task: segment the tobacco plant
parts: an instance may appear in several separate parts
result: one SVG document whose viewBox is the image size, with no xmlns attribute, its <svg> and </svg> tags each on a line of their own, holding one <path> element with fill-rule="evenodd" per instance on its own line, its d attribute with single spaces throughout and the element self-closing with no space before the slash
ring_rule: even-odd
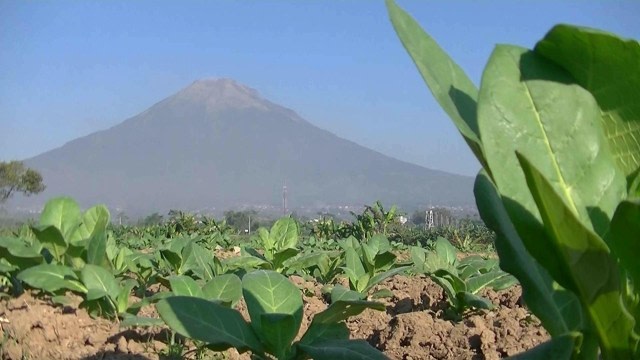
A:
<svg viewBox="0 0 640 360">
<path fill-rule="evenodd" d="M 4 238 L 0 247 L 3 257 L 19 271 L 16 278 L 32 287 L 53 293 L 63 289 L 86 293 L 87 289 L 81 282 L 77 273 L 87 265 L 95 265 L 110 270 L 110 264 L 106 255 L 106 247 L 107 235 L 106 227 L 109 221 L 109 211 L 103 206 L 96 206 L 82 214 L 76 202 L 69 198 L 55 198 L 46 203 L 38 224 L 30 227 L 35 235 L 35 239 Z"/>
<path fill-rule="evenodd" d="M 384 355 L 363 340 L 349 340 L 349 331 L 344 322 L 348 317 L 356 315 L 368 308 L 380 310 L 385 309 L 382 304 L 364 301 L 339 301 L 329 306 L 326 310 L 315 315 L 307 330 L 298 341 L 293 342 L 299 331 L 303 315 L 302 295 L 299 289 L 284 276 L 272 270 L 258 270 L 245 275 L 242 280 L 242 290 L 251 322 L 247 322 L 238 311 L 199 297 L 185 296 L 170 297 L 159 302 L 156 307 L 160 316 L 172 330 L 188 338 L 205 342 L 210 350 L 221 351 L 233 347 L 242 353 L 250 351 L 254 359 L 333 359 L 386 359 Z"/>
<path fill-rule="evenodd" d="M 451 118 L 483 168 L 476 178 L 474 193 L 482 218 L 497 234 L 496 245 L 502 268 L 516 276 L 523 287 L 523 298 L 530 309 L 540 320 L 553 339 L 523 354 L 518 358 L 591 359 L 623 359 L 640 358 L 640 262 L 636 261 L 640 250 L 640 203 L 638 190 L 640 167 L 640 62 L 640 43 L 635 40 L 625 40 L 607 32 L 568 25 L 556 25 L 531 50 L 511 45 L 496 45 L 483 74 L 480 89 L 476 88 L 463 71 L 410 16 L 388 0 L 390 18 L 401 40 L 436 99 Z"/>
<path fill-rule="evenodd" d="M 409 266 L 396 266 L 396 255 L 391 252 L 391 246 L 387 238 L 383 235 L 375 235 L 367 241 L 361 243 L 353 237 L 339 241 L 340 245 L 344 250 L 345 264 L 342 268 L 349 280 L 349 290 L 340 285 L 336 285 L 331 292 L 331 296 L 332 302 L 341 299 L 365 299 L 369 296 L 375 298 L 392 296 L 392 293 L 387 289 L 380 289 L 369 295 L 369 293 L 373 288 L 384 280 L 390 277 L 404 272 L 409 269 Z"/>
<path fill-rule="evenodd" d="M 414 263 L 414 268 L 417 273 L 427 274 L 432 280 L 443 288 L 450 306 L 447 315 L 456 320 L 460 320 L 467 309 L 493 309 L 493 304 L 487 299 L 477 294 L 484 288 L 491 288 L 497 291 L 508 288 L 516 284 L 517 280 L 511 275 L 499 269 L 497 259 L 485 259 L 480 256 L 474 255 L 458 260 L 456 248 L 447 240 L 443 238 L 438 238 L 435 243 L 435 251 L 429 251 L 419 247 L 412 247 L 411 252 L 411 257 Z"/>
<path fill-rule="evenodd" d="M 264 250 L 261 254 L 257 250 L 250 248 L 243 249 L 245 259 L 237 259 L 253 266 L 277 271 L 281 273 L 285 272 L 287 268 L 287 261 L 294 258 L 300 251 L 297 247 L 299 239 L 298 233 L 299 231 L 298 226 L 295 220 L 289 217 L 283 217 L 275 222 L 271 229 L 259 228 L 256 239 Z"/>
</svg>

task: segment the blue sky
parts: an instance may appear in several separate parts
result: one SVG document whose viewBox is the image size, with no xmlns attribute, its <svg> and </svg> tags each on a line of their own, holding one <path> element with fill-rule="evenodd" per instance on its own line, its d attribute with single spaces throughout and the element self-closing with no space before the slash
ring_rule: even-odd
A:
<svg viewBox="0 0 640 360">
<path fill-rule="evenodd" d="M 210 77 L 230 77 L 258 90 L 266 98 L 293 109 L 309 121 L 338 135 L 397 158 L 437 169 L 471 175 L 476 173 L 479 167 L 453 126 L 434 101 L 398 40 L 388 20 L 383 1 L 113 1 L 62 1 L 52 2 L 0 0 L 0 160 L 24 159 L 59 146 L 77 137 L 112 126 L 140 112 L 198 79 Z M 476 83 L 495 43 L 510 43 L 532 47 L 553 24 L 563 22 L 600 28 L 640 40 L 640 1 L 565 2 L 519 1 L 418 1 L 398 0 L 451 55 Z"/>
</svg>

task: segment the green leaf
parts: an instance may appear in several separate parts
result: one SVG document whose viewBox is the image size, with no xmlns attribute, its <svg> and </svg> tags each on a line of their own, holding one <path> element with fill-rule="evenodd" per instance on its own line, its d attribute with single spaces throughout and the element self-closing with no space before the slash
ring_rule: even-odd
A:
<svg viewBox="0 0 640 360">
<path fill-rule="evenodd" d="M 436 253 L 441 260 L 446 264 L 450 266 L 455 266 L 457 263 L 457 249 L 446 239 L 442 237 L 437 237 L 435 244 L 435 249 Z"/>
<path fill-rule="evenodd" d="M 213 259 L 213 254 L 199 244 L 193 242 L 185 247 L 184 254 L 184 269 L 190 269 L 195 274 L 203 280 L 208 281 L 214 278 L 214 273 L 212 265 Z"/>
<path fill-rule="evenodd" d="M 574 83 L 571 77 L 558 66 L 528 50 L 513 46 L 499 45 L 495 49 L 484 72 L 478 105 L 478 120 L 486 158 L 495 184 L 513 223 L 530 254 L 565 288 L 571 288 L 569 276 L 561 271 L 561 260 L 558 254 L 549 251 L 540 238 L 547 236 L 541 218 L 515 154 L 516 150 L 528 158 L 550 182 L 563 201 L 578 217 L 582 223 L 601 234 L 607 231 L 609 221 L 617 204 L 627 194 L 624 174 L 616 168 L 610 167 L 614 162 L 602 130 L 600 112 L 597 104 L 589 92 Z"/>
<path fill-rule="evenodd" d="M 389 16 L 396 32 L 406 50 L 435 98 L 452 120 L 467 143 L 481 164 L 485 163 L 476 115 L 478 91 L 476 87 L 464 72 L 430 36 L 426 33 L 414 19 L 399 7 L 391 0 L 386 1 Z"/>
<path fill-rule="evenodd" d="M 494 308 L 494 305 L 487 299 L 483 297 L 471 293 L 469 292 L 464 291 L 456 293 L 456 296 L 459 302 L 465 305 L 465 307 L 490 310 Z"/>
<path fill-rule="evenodd" d="M 347 248 L 345 251 L 345 255 L 346 267 L 345 271 L 348 275 L 353 282 L 353 285 L 356 286 L 358 280 L 366 274 L 364 267 L 360 258 L 355 249 L 351 248 Z"/>
<path fill-rule="evenodd" d="M 600 107 L 603 127 L 617 164 L 628 178 L 632 178 L 640 167 L 640 132 L 640 74 L 637 70 L 640 66 L 640 43 L 635 40 L 624 40 L 613 34 L 597 30 L 566 25 L 557 25 L 535 46 L 535 51 L 558 64 L 570 73 L 581 86 L 591 92 Z"/>
<path fill-rule="evenodd" d="M 29 244 L 21 238 L 5 237 L 0 237 L 0 248 L 4 248 L 12 255 L 18 257 L 31 258 L 35 258 L 40 256 L 41 247 Z"/>
<path fill-rule="evenodd" d="M 4 258 L 0 258 L 0 274 L 7 274 L 14 271 L 15 270 L 21 269 L 17 266 L 11 264 L 7 259 L 3 257 Z"/>
<path fill-rule="evenodd" d="M 428 252 L 424 249 L 418 246 L 412 246 L 410 249 L 410 256 L 415 268 L 417 272 L 426 272 L 427 268 L 425 264 Z"/>
<path fill-rule="evenodd" d="M 258 236 L 264 248 L 265 252 L 269 253 L 273 250 L 275 246 L 274 241 L 275 240 L 270 237 L 269 231 L 266 229 L 262 227 L 258 229 Z"/>
<path fill-rule="evenodd" d="M 251 320 L 251 325 L 254 330 L 263 341 L 270 341 L 265 336 L 265 326 L 262 325 L 262 314 L 287 314 L 292 315 L 294 319 L 292 333 L 297 334 L 301 324 L 303 304 L 300 290 L 284 276 L 274 271 L 266 270 L 258 270 L 247 274 L 242 278 L 243 292 L 244 297 Z M 284 333 L 284 330 L 273 330 L 279 333 Z"/>
<path fill-rule="evenodd" d="M 181 250 L 177 252 L 171 249 L 160 249 L 160 255 L 171 268 L 177 273 L 181 273 L 181 268 L 183 263 L 182 258 Z"/>
<path fill-rule="evenodd" d="M 53 293 L 59 290 L 64 289 L 85 293 L 88 291 L 82 284 L 78 282 L 78 278 L 71 268 L 62 265 L 46 264 L 41 264 L 21 271 L 17 276 L 17 279 L 26 283 L 33 288 L 40 289 Z"/>
<path fill-rule="evenodd" d="M 204 297 L 210 300 L 218 300 L 224 303 L 236 304 L 242 296 L 242 282 L 238 276 L 234 274 L 224 274 L 215 277 L 204 286 L 202 290 Z"/>
<path fill-rule="evenodd" d="M 250 326 L 246 323 L 241 314 L 237 311 L 201 298 L 174 296 L 159 301 L 156 308 L 160 316 L 172 330 L 186 337 L 204 342 L 211 345 L 218 350 L 224 350 L 234 346 L 240 352 L 250 350 L 257 354 L 263 353 L 263 347 L 260 341 L 254 334 Z"/>
<path fill-rule="evenodd" d="M 80 225 L 82 219 L 80 209 L 77 203 L 71 197 L 59 197 L 49 200 L 46 204 L 40 217 L 39 228 L 45 228 L 49 226 L 53 226 L 59 230 L 62 236 L 67 242 L 71 240 L 73 234 Z"/>
<path fill-rule="evenodd" d="M 394 296 L 393 292 L 385 287 L 374 292 L 370 295 L 370 298 L 373 299 L 390 298 Z"/>
<path fill-rule="evenodd" d="M 133 288 L 137 285 L 135 280 L 129 279 L 131 280 L 126 281 L 123 283 L 117 298 L 117 313 L 121 314 L 125 313 L 129 307 L 129 297 Z"/>
<path fill-rule="evenodd" d="M 315 323 L 336 323 L 348 319 L 349 317 L 358 315 L 367 309 L 372 309 L 384 312 L 385 308 L 384 304 L 372 301 L 358 300 L 339 300 L 333 303 L 323 311 L 315 315 L 312 321 L 312 325 Z"/>
<path fill-rule="evenodd" d="M 74 270 L 80 270 L 86 263 L 87 255 L 86 244 L 83 244 L 84 240 L 83 242 L 77 242 L 79 243 L 70 244 L 64 255 L 65 261 L 68 264 L 73 267 Z"/>
<path fill-rule="evenodd" d="M 222 261 L 223 266 L 225 266 L 230 270 L 241 269 L 252 270 L 268 264 L 268 262 L 262 259 L 252 256 L 236 256 L 238 257 L 233 257 L 226 259 Z"/>
<path fill-rule="evenodd" d="M 317 322 L 308 328 L 302 339 L 294 345 L 294 347 L 298 344 L 311 344 L 315 342 L 320 342 L 332 339 L 349 339 L 350 333 L 349 329 L 344 321 L 330 323 L 329 322 L 321 323 Z"/>
<path fill-rule="evenodd" d="M 330 340 L 309 344 L 303 344 L 301 343 L 297 345 L 301 350 L 312 358 L 318 360 L 355 360 L 360 359 L 365 360 L 388 359 L 380 351 L 373 347 L 366 340 L 349 340 L 341 339 L 339 340 Z"/>
<path fill-rule="evenodd" d="M 518 284 L 518 280 L 513 276 L 509 274 L 503 272 L 503 276 L 495 280 L 488 285 L 486 285 L 496 291 L 499 291 L 507 289 L 513 286 Z"/>
<path fill-rule="evenodd" d="M 381 254 L 392 251 L 390 243 L 388 239 L 385 235 L 381 234 L 376 234 L 369 239 L 367 243 L 375 252 L 375 254 Z"/>
<path fill-rule="evenodd" d="M 52 296 L 51 299 L 52 303 L 56 304 L 54 305 L 66 306 L 70 306 L 72 305 L 72 301 L 67 296 L 63 295 L 59 295 L 55 296 Z"/>
<path fill-rule="evenodd" d="M 104 289 L 96 288 L 90 288 L 85 295 L 85 301 L 90 302 L 107 297 L 109 297 L 109 295 Z"/>
<path fill-rule="evenodd" d="M 299 250 L 292 248 L 286 248 L 284 249 L 279 251 L 275 253 L 273 258 L 274 268 L 281 271 L 284 265 L 283 265 L 285 261 L 294 257 L 299 253 Z"/>
<path fill-rule="evenodd" d="M 366 287 L 364 291 L 367 292 L 376 285 L 388 278 L 405 272 L 411 267 L 409 266 L 404 266 L 396 268 L 375 275 L 369 279 Z"/>
<path fill-rule="evenodd" d="M 494 270 L 487 273 L 482 274 L 474 276 L 466 280 L 467 291 L 473 294 L 475 294 L 482 289 L 503 277 L 505 277 L 507 274 L 499 270 Z"/>
<path fill-rule="evenodd" d="M 632 354 L 631 349 L 635 349 L 638 341 L 637 335 L 632 334 L 634 320 L 624 307 L 621 300 L 620 277 L 616 259 L 612 257 L 606 244 L 597 234 L 583 225 L 572 210 L 564 202 L 541 172 L 523 155 L 517 154 L 535 201 L 542 216 L 551 241 L 544 244 L 549 252 L 556 252 L 561 256 L 563 269 L 570 278 L 577 293 L 593 324 L 594 329 L 599 335 L 601 351 L 608 358 L 631 358 Z"/>
<path fill-rule="evenodd" d="M 607 239 L 612 251 L 620 261 L 622 265 L 636 284 L 640 284 L 640 264 L 637 260 L 637 255 L 640 254 L 640 239 L 637 234 L 640 234 L 640 200 L 634 199 L 635 200 L 624 201 L 620 203 L 615 213 L 611 223 L 609 235 Z"/>
<path fill-rule="evenodd" d="M 52 225 L 39 225 L 37 226 L 33 226 L 32 230 L 44 248 L 49 250 L 54 259 L 58 262 L 62 262 L 63 256 L 68 248 L 68 244 L 65 240 L 63 235 L 58 228 Z"/>
<path fill-rule="evenodd" d="M 300 344 L 311 344 L 315 342 L 330 339 L 348 339 L 349 334 L 347 329 L 345 334 L 345 328 L 334 326 L 353 316 L 358 315 L 367 309 L 372 309 L 380 311 L 385 311 L 385 306 L 381 303 L 359 300 L 336 300 L 325 310 L 315 315 L 306 332 L 300 340 Z"/>
<path fill-rule="evenodd" d="M 466 283 L 463 281 L 455 274 L 443 269 L 439 269 L 433 273 L 432 278 L 445 279 L 451 286 L 454 292 L 455 293 L 467 291 Z"/>
<path fill-rule="evenodd" d="M 91 289 L 102 291 L 108 295 L 112 301 L 116 301 L 120 291 L 119 285 L 113 274 L 108 270 L 96 265 L 87 264 L 81 271 L 80 276 L 83 283 L 88 290 L 93 290 Z"/>
<path fill-rule="evenodd" d="M 13 266 L 16 266 L 20 269 L 26 269 L 30 267 L 35 266 L 43 262 L 43 257 L 41 254 L 41 246 L 28 245 L 24 240 L 18 238 L 0 237 L 0 259 L 3 259 Z"/>
<path fill-rule="evenodd" d="M 106 250 L 107 257 L 111 262 L 115 261 L 115 259 L 120 249 L 118 247 L 115 239 L 112 235 L 107 237 L 107 244 L 105 252 Z M 132 251 L 127 248 L 122 248 L 130 251 Z"/>
<path fill-rule="evenodd" d="M 411 256 L 417 271 L 423 273 L 430 274 L 434 272 L 439 269 L 444 269 L 453 272 L 455 271 L 455 266 L 449 264 L 445 257 L 441 257 L 436 254 L 436 252 L 426 250 L 420 247 L 411 247 Z"/>
<path fill-rule="evenodd" d="M 374 266 L 374 272 L 383 271 L 389 269 L 396 264 L 396 258 L 397 258 L 395 254 L 391 252 L 386 252 L 379 254 L 375 257 Z"/>
<path fill-rule="evenodd" d="M 289 217 L 285 217 L 276 221 L 276 222 L 272 227 L 270 233 L 270 238 L 271 238 L 276 250 L 280 250 L 288 248 L 295 248 L 298 242 L 298 228 L 297 224 L 295 220 Z"/>
<path fill-rule="evenodd" d="M 125 313 L 122 320 L 119 324 L 121 328 L 126 327 L 142 327 L 161 326 L 164 324 L 163 320 L 158 318 L 142 317 L 129 314 Z"/>
<path fill-rule="evenodd" d="M 355 290 L 362 293 L 366 293 L 367 288 L 370 281 L 370 276 L 368 273 L 364 273 L 360 278 L 358 278 L 355 284 Z"/>
<path fill-rule="evenodd" d="M 576 296 L 554 283 L 549 275 L 527 252 L 507 213 L 505 208 L 495 187 L 485 172 L 481 171 L 476 178 L 474 192 L 479 211 L 483 220 L 489 228 L 496 232 L 496 249 L 500 258 L 500 265 L 502 269 L 514 275 L 523 286 L 523 298 L 528 307 L 541 321 L 547 331 L 553 336 L 559 336 L 571 330 L 575 330 L 582 326 L 582 313 L 580 304 Z"/>
<path fill-rule="evenodd" d="M 352 300 L 363 300 L 366 298 L 366 294 L 361 293 L 353 290 L 348 289 L 341 285 L 337 283 L 331 291 L 331 304 L 339 301 Z"/>
<path fill-rule="evenodd" d="M 497 262 L 492 261 L 490 262 L 478 256 L 470 256 L 461 260 L 457 266 L 458 274 L 461 279 L 465 280 L 473 276 L 478 275 L 489 272 L 497 267 Z"/>
<path fill-rule="evenodd" d="M 103 231 L 96 232 L 89 238 L 87 246 L 87 263 L 95 265 L 106 265 L 109 263 L 106 255 L 107 241 L 107 233 Z"/>
<path fill-rule="evenodd" d="M 105 233 L 110 219 L 110 214 L 107 208 L 103 204 L 98 206 L 95 206 L 86 211 L 82 217 L 82 221 L 77 229 L 68 240 L 70 243 L 74 243 L 83 240 L 91 238 L 101 233 Z"/>
<path fill-rule="evenodd" d="M 291 258 L 282 263 L 283 265 L 291 269 L 297 270 L 301 270 L 310 268 L 319 265 L 319 263 L 328 261 L 324 258 L 328 258 L 327 252 L 319 251 L 321 252 L 315 252 L 305 253 L 296 258 Z"/>
<path fill-rule="evenodd" d="M 574 352 L 581 340 L 582 336 L 578 333 L 568 333 L 559 336 L 555 336 L 550 340 L 539 345 L 527 351 L 511 357 L 508 359 L 513 360 L 536 360 L 559 359 L 571 359 Z"/>
<path fill-rule="evenodd" d="M 171 290 L 175 296 L 188 296 L 204 298 L 204 295 L 200 287 L 196 281 L 190 277 L 181 275 L 176 275 L 168 277 L 170 285 Z"/>
<path fill-rule="evenodd" d="M 260 316 L 261 327 L 262 331 L 259 335 L 269 352 L 275 355 L 277 359 L 284 359 L 291 347 L 291 343 L 296 336 L 298 329 L 294 315 L 279 313 L 262 313 Z"/>
</svg>

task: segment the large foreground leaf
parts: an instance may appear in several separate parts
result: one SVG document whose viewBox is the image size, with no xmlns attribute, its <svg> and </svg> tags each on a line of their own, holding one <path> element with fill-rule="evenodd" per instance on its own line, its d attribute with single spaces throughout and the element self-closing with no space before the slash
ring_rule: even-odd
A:
<svg viewBox="0 0 640 360">
<path fill-rule="evenodd" d="M 483 221 L 497 234 L 495 244 L 500 260 L 500 267 L 505 271 L 515 276 L 522 285 L 523 297 L 527 306 L 541 321 L 546 330 L 553 336 L 559 336 L 571 330 L 577 330 L 582 324 L 582 314 L 579 301 L 574 294 L 555 285 L 549 275 L 527 252 L 522 241 L 512 223 L 497 191 L 486 172 L 482 171 L 476 177 L 474 191 L 478 208 Z"/>
<path fill-rule="evenodd" d="M 450 117 L 479 161 L 483 164 L 485 163 L 476 116 L 477 99 L 478 91 L 476 87 L 463 71 L 448 55 L 420 26 L 414 19 L 391 0 L 386 1 L 390 19 L 400 40 L 416 66 L 425 82 L 440 105 Z"/>
<path fill-rule="evenodd" d="M 602 111 L 602 121 L 606 135 L 617 163 L 629 178 L 640 169 L 640 107 L 640 43 L 635 40 L 624 40 L 613 34 L 591 29 L 566 25 L 556 25 L 536 46 L 535 51 L 558 64 L 571 73 L 578 83 L 592 93 Z"/>
<path fill-rule="evenodd" d="M 640 254 L 640 201 L 635 200 L 633 201 L 623 201 L 618 207 L 613 218 L 608 239 L 608 243 L 614 253 L 627 273 L 631 278 L 635 284 L 640 284 L 640 262 L 638 258 Z"/>
<path fill-rule="evenodd" d="M 634 320 L 622 303 L 621 283 L 617 260 L 611 255 L 605 242 L 595 233 L 583 225 L 572 210 L 568 208 L 549 182 L 524 156 L 518 155 L 519 160 L 551 241 L 543 243 L 549 251 L 558 253 L 562 258 L 562 268 L 571 279 L 582 303 L 590 317 L 594 330 L 599 334 L 601 351 L 609 359 L 622 359 L 631 358 L 638 340 L 633 334 Z"/>
<path fill-rule="evenodd" d="M 239 312 L 201 298 L 175 296 L 159 301 L 156 307 L 160 316 L 171 329 L 186 337 L 206 342 L 214 349 L 221 350 L 233 347 L 242 352 L 249 350 L 259 353 L 263 352 L 262 346 L 250 327 L 244 320 Z"/>
<path fill-rule="evenodd" d="M 621 170 L 611 166 L 614 162 L 600 124 L 601 120 L 599 107 L 589 92 L 574 83 L 572 77 L 555 64 L 525 49 L 513 46 L 499 45 L 495 49 L 484 72 L 479 96 L 478 121 L 485 154 L 495 184 L 504 201 L 508 213 L 527 249 L 562 286 L 569 288 L 572 284 L 567 274 L 560 269 L 562 262 L 558 254 L 549 251 L 540 238 L 546 236 L 539 213 L 514 152 L 520 152 L 529 159 L 549 181 L 562 200 L 584 225 L 595 230 L 597 234 L 605 234 L 617 203 L 626 195 L 625 177 Z"/>
</svg>

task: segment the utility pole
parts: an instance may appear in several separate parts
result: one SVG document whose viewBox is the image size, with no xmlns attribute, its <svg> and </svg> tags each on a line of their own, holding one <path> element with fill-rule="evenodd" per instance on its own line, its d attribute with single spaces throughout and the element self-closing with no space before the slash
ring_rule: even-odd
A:
<svg viewBox="0 0 640 360">
<path fill-rule="evenodd" d="M 251 235 L 251 216 L 249 213 L 248 218 L 248 234 Z"/>
<path fill-rule="evenodd" d="M 287 214 L 287 192 L 286 179 L 283 185 L 283 191 L 282 195 L 283 201 L 282 205 L 283 211 L 283 216 L 286 216 Z"/>
</svg>

